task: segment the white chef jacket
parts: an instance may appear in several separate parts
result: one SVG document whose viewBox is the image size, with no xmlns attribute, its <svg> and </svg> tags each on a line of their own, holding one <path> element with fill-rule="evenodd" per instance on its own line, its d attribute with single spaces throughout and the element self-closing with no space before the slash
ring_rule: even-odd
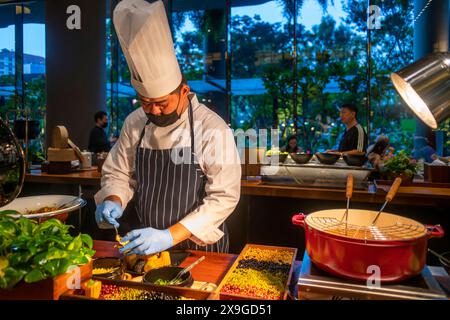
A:
<svg viewBox="0 0 450 320">
<path fill-rule="evenodd" d="M 190 97 L 193 113 L 195 151 L 198 163 L 206 176 L 207 180 L 205 188 L 206 194 L 201 205 L 182 219 L 180 223 L 190 231 L 193 235 L 190 239 L 197 244 L 203 246 L 217 242 L 224 235 L 219 227 L 232 212 L 238 203 L 240 196 L 241 167 L 238 153 L 232 132 L 223 119 L 204 105 L 199 103 L 195 94 L 191 93 Z M 141 107 L 130 114 L 125 121 L 119 139 L 110 152 L 102 167 L 101 189 L 95 196 L 96 205 L 100 204 L 108 196 L 117 195 L 121 200 L 124 209 L 133 196 L 136 186 L 136 181 L 134 176 L 135 166 L 135 156 L 138 140 L 148 118 Z M 190 130 L 188 114 L 188 108 L 175 123 L 166 127 L 158 127 L 151 122 L 147 127 L 140 147 L 154 149 L 170 149 L 190 146 Z"/>
</svg>

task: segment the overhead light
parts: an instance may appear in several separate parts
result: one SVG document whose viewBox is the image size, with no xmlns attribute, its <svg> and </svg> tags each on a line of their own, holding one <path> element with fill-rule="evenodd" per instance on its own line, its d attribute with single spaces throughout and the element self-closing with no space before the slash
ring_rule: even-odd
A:
<svg viewBox="0 0 450 320">
<path fill-rule="evenodd" d="M 391 79 L 396 89 L 404 101 L 412 110 L 425 124 L 434 129 L 438 128 L 438 123 L 450 116 L 450 52 L 441 52 L 431 54 L 411 64 L 397 72 L 391 74 Z"/>
<path fill-rule="evenodd" d="M 25 6 L 20 5 L 16 5 L 16 14 L 29 14 L 31 13 L 31 9 Z M 23 8 L 23 12 L 22 10 Z"/>
</svg>

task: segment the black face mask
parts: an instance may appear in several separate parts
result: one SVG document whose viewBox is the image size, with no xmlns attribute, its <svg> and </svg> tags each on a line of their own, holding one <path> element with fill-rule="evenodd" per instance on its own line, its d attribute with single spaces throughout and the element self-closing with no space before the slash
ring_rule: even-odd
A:
<svg viewBox="0 0 450 320">
<path fill-rule="evenodd" d="M 157 126 L 160 127 L 165 127 L 170 125 L 176 122 L 180 117 L 180 116 L 177 112 L 180 100 L 180 95 L 178 100 L 177 107 L 173 112 L 169 114 L 165 114 L 155 115 L 151 113 L 146 113 L 147 116 L 149 120 Z"/>
<path fill-rule="evenodd" d="M 102 128 L 107 128 L 108 124 L 108 122 L 104 122 L 102 125 Z"/>
<path fill-rule="evenodd" d="M 151 113 L 146 114 L 149 120 L 157 126 L 161 127 L 165 127 L 170 125 L 176 122 L 180 117 L 180 114 L 179 116 L 176 109 L 172 113 L 168 114 L 155 115 Z"/>
</svg>

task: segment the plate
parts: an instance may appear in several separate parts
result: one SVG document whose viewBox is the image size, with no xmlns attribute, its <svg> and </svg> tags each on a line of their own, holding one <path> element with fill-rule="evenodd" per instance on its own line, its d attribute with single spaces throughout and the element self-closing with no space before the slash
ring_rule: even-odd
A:
<svg viewBox="0 0 450 320">
<path fill-rule="evenodd" d="M 59 214 L 71 212 L 78 209 L 83 207 L 87 201 L 78 197 L 65 195 L 42 195 L 44 196 L 39 196 L 21 197 L 17 198 L 6 206 L 0 208 L 0 211 L 9 210 L 14 210 L 23 213 L 30 211 L 36 210 L 40 209 L 44 207 L 58 207 L 64 204 L 71 202 L 67 207 L 61 209 L 43 213 L 29 214 L 11 215 L 16 218 L 22 217 L 29 218 L 38 218 L 51 217 Z"/>
</svg>

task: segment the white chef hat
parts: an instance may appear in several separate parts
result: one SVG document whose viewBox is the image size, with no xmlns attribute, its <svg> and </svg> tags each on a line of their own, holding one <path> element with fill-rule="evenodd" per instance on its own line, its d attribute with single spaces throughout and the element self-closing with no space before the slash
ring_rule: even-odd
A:
<svg viewBox="0 0 450 320">
<path fill-rule="evenodd" d="M 116 7 L 114 11 L 113 20 L 117 35 L 131 73 L 131 84 L 140 95 L 149 98 L 158 98 L 169 94 L 173 91 L 181 84 L 182 76 L 175 53 L 171 34 L 164 6 L 161 0 L 151 3 L 144 0 L 122 0 Z"/>
</svg>

